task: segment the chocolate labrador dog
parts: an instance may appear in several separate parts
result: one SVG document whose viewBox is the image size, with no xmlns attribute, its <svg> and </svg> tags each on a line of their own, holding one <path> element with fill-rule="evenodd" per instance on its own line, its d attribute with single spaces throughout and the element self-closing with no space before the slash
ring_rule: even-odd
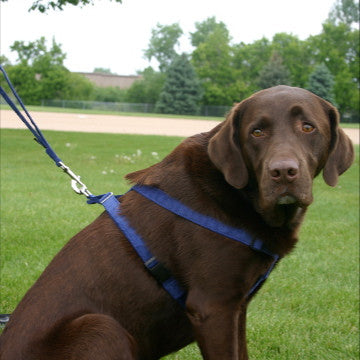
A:
<svg viewBox="0 0 360 360">
<path fill-rule="evenodd" d="M 180 306 L 159 284 L 146 268 L 127 239 L 106 212 L 69 241 L 53 260 L 16 308 L 1 337 L 0 352 L 2 360 L 62 360 L 66 359 L 87 360 L 158 359 L 194 341 L 199 345 L 203 358 L 209 360 L 223 360 L 248 359 L 245 334 L 246 307 L 254 294 L 248 295 L 256 280 L 269 268 L 273 259 L 269 256 L 243 244 L 218 234 L 172 213 L 133 190 L 121 197 L 119 211 L 142 238 L 151 252 L 172 275 L 186 292 L 185 307 Z M 335 187 L 339 175 L 351 166 L 354 154 L 350 140 L 339 127 L 339 114 L 331 104 L 303 89 L 284 86 L 278 86 L 257 93 L 233 107 L 226 119 L 212 130 L 186 139 L 162 161 L 146 169 L 127 175 L 128 180 L 136 184 L 147 185 L 160 189 L 193 210 L 230 226 L 241 229 L 263 243 L 271 252 L 283 257 L 293 249 L 297 239 L 297 234 L 307 208 L 313 202 L 312 181 L 322 170 L 325 183 Z"/>
</svg>

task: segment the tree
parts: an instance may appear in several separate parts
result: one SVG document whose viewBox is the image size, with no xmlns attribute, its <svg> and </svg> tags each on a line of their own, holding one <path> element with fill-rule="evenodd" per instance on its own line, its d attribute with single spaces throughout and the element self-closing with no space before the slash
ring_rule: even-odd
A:
<svg viewBox="0 0 360 360">
<path fill-rule="evenodd" d="M 54 99 L 64 99 L 75 98 L 85 100 L 90 99 L 93 89 L 93 87 L 89 81 L 83 79 L 80 75 L 72 74 L 64 67 L 63 62 L 66 56 L 61 49 L 61 45 L 56 43 L 54 38 L 50 49 L 47 48 L 45 37 L 43 37 L 35 41 L 26 43 L 22 41 L 15 41 L 11 48 L 12 51 L 16 51 L 18 56 L 18 64 L 14 65 L 10 65 L 6 67 L 9 75 L 18 93 L 27 104 L 39 104 L 41 100 Z"/>
<path fill-rule="evenodd" d="M 329 14 L 328 20 L 335 25 L 337 25 L 340 23 L 344 23 L 350 27 L 354 24 L 359 24 L 359 3 L 352 0 L 337 0 L 333 8 Z"/>
<path fill-rule="evenodd" d="M 258 81 L 258 85 L 263 89 L 278 85 L 290 85 L 290 74 L 287 68 L 283 65 L 283 61 L 281 57 L 278 53 L 274 52 L 270 60 L 264 67 L 261 71 L 259 75 Z"/>
<path fill-rule="evenodd" d="M 210 36 L 216 31 L 222 32 L 224 38 L 230 39 L 228 30 L 223 22 L 217 22 L 215 17 L 210 17 L 204 21 L 195 23 L 196 32 L 190 33 L 191 43 L 194 47 L 198 47 L 202 43 L 207 42 Z"/>
<path fill-rule="evenodd" d="M 44 14 L 48 9 L 56 10 L 63 10 L 63 7 L 69 4 L 77 6 L 78 5 L 83 6 L 94 3 L 94 0 L 35 0 L 29 9 L 29 11 L 33 10 L 37 10 Z M 122 0 L 114 0 L 115 2 L 122 3 Z M 4 2 L 9 0 L 0 0 Z"/>
<path fill-rule="evenodd" d="M 4 55 L 0 55 L 0 63 L 3 67 L 6 66 L 10 65 L 11 64 L 9 59 Z"/>
<path fill-rule="evenodd" d="M 19 96 L 21 97 L 25 104 L 39 104 L 41 99 L 40 90 L 40 85 L 36 78 L 36 74 L 34 69 L 30 66 L 25 63 L 20 63 L 18 64 L 5 66 L 5 69 L 11 81 Z M 6 83 L 5 87 L 5 91 L 9 94 L 9 90 Z"/>
<path fill-rule="evenodd" d="M 310 91 L 335 105 L 334 95 L 333 91 L 334 83 L 334 78 L 327 67 L 324 63 L 323 63 L 315 67 L 314 71 L 310 74 L 309 78 L 309 82 L 307 88 Z"/>
<path fill-rule="evenodd" d="M 259 76 L 260 72 L 268 62 L 270 60 L 272 51 L 272 44 L 267 38 L 263 37 L 262 39 L 257 40 L 250 44 L 241 43 L 233 46 L 233 55 L 234 53 L 233 62 L 234 66 L 238 73 L 238 78 L 243 81 L 243 87 L 240 98 L 245 98 L 249 96 L 253 93 L 258 90 L 258 86 L 256 80 Z"/>
<path fill-rule="evenodd" d="M 223 22 L 217 23 L 214 18 L 210 18 L 201 23 L 196 23 L 197 31 L 191 34 L 191 38 L 192 44 L 198 45 L 192 54 L 192 63 L 204 89 L 203 104 L 210 105 L 232 105 L 233 101 L 238 101 L 241 85 L 238 79 L 237 72 L 233 64 L 233 57 L 232 48 L 230 45 L 230 35 Z"/>
<path fill-rule="evenodd" d="M 339 111 L 343 114 L 348 113 L 354 113 L 359 119 L 359 29 L 352 29 L 347 23 L 341 22 L 341 19 L 329 19 L 323 23 L 322 32 L 318 35 L 309 37 L 308 42 L 311 48 L 313 60 L 319 64 L 324 62 L 335 78 L 334 90 L 335 98 Z"/>
<path fill-rule="evenodd" d="M 23 41 L 15 41 L 13 45 L 10 47 L 11 51 L 17 52 L 18 58 L 17 60 L 21 62 L 29 65 L 33 65 L 41 59 L 47 58 L 47 61 L 53 65 L 63 65 L 63 62 L 67 55 L 63 53 L 61 49 L 61 45 L 56 43 L 55 39 L 53 37 L 52 46 L 48 51 L 46 44 L 46 40 L 44 36 L 39 39 L 31 42 L 26 43 Z"/>
<path fill-rule="evenodd" d="M 288 72 L 288 79 L 293 86 L 305 87 L 307 83 L 309 75 L 313 69 L 310 49 L 306 41 L 302 41 L 296 36 L 284 33 L 276 33 L 273 38 L 271 45 L 272 53 L 278 54 L 286 68 Z"/>
<path fill-rule="evenodd" d="M 121 89 L 118 87 L 113 87 L 109 86 L 107 87 L 103 87 L 95 86 L 93 94 L 93 97 L 95 101 L 106 102 L 125 102 L 126 100 L 127 89 Z"/>
<path fill-rule="evenodd" d="M 62 89 L 62 94 L 61 98 L 68 100 L 93 100 L 94 96 L 95 88 L 93 84 L 90 80 L 85 77 L 81 75 L 76 73 L 68 72 L 66 78 L 65 89 Z"/>
<path fill-rule="evenodd" d="M 109 74 L 113 74 L 109 68 L 96 67 L 93 71 L 93 73 L 107 74 L 111 75 Z"/>
<path fill-rule="evenodd" d="M 147 68 L 141 72 L 142 78 L 135 81 L 127 91 L 126 97 L 126 101 L 133 103 L 140 103 L 155 104 L 158 100 L 165 81 L 166 75 L 163 73 L 157 72 L 151 67 Z"/>
<path fill-rule="evenodd" d="M 169 68 L 163 89 L 160 95 L 159 101 L 156 105 L 156 111 L 161 113 L 178 114 L 197 114 L 199 109 L 199 104 L 201 97 L 201 87 L 194 70 L 186 55 L 183 54 L 175 59 Z"/>
<path fill-rule="evenodd" d="M 159 68 L 161 72 L 166 72 L 169 66 L 178 54 L 175 49 L 175 46 L 179 44 L 179 39 L 183 32 L 178 23 L 175 23 L 171 25 L 162 25 L 158 23 L 155 29 L 152 29 L 152 34 L 149 45 L 148 49 L 144 51 L 145 58 L 147 58 L 150 62 L 153 57 L 159 62 Z"/>
</svg>

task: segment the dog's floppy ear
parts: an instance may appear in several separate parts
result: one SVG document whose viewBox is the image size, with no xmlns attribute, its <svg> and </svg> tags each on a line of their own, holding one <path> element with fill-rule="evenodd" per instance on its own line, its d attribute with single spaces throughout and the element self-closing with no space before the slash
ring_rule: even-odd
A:
<svg viewBox="0 0 360 360">
<path fill-rule="evenodd" d="M 331 128 L 331 138 L 329 155 L 323 170 L 323 177 L 326 183 L 331 186 L 336 186 L 338 180 L 338 176 L 347 170 L 351 165 L 354 159 L 354 151 L 352 143 L 349 138 L 339 126 L 339 114 L 335 107 L 323 100 L 325 105 L 325 108 L 328 114 Z"/>
<path fill-rule="evenodd" d="M 237 130 L 240 119 L 244 110 L 246 99 L 244 101 L 234 106 L 227 117 L 227 118 L 220 129 L 211 139 L 208 146 L 208 153 L 210 158 L 213 163 L 223 174 L 227 182 L 234 187 L 240 189 L 246 186 L 248 182 L 248 173 L 241 151 L 239 141 L 239 135 Z"/>
</svg>

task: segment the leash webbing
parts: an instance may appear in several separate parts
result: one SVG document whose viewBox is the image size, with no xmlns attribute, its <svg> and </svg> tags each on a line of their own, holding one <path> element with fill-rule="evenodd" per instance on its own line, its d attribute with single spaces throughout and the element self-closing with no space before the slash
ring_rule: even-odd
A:
<svg viewBox="0 0 360 360">
<path fill-rule="evenodd" d="M 72 189 L 78 194 L 82 194 L 90 197 L 91 194 L 86 185 L 80 180 L 80 176 L 76 175 L 69 167 L 65 165 L 57 155 L 45 138 L 33 119 L 27 110 L 23 102 L 20 97 L 17 93 L 6 72 L 0 64 L 0 69 L 12 93 L 15 97 L 23 110 L 26 114 L 27 118 L 23 115 L 16 105 L 8 95 L 4 89 L 0 85 L 0 94 L 21 120 L 31 132 L 35 136 L 34 140 L 42 146 L 45 150 L 48 155 L 55 163 L 59 167 L 72 179 L 71 182 Z"/>
<path fill-rule="evenodd" d="M 0 85 L 0 93 L 9 105 L 32 133 L 35 137 L 36 141 L 45 148 L 46 153 L 50 156 L 57 166 L 61 167 L 61 160 L 56 154 L 47 141 L 27 110 L 19 95 L 17 93 L 7 74 L 0 64 L 0 70 L 3 74 L 6 81 L 12 93 L 25 113 L 28 119 L 22 114 L 15 104 L 7 94 L 4 89 Z"/>
</svg>

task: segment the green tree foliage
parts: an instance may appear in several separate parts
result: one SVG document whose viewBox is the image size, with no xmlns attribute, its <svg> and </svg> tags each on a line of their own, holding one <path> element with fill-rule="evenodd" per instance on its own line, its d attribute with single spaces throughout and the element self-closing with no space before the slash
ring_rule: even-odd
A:
<svg viewBox="0 0 360 360">
<path fill-rule="evenodd" d="M 163 87 L 166 76 L 164 73 L 156 72 L 152 67 L 148 67 L 143 71 L 139 74 L 143 77 L 140 79 L 135 81 L 127 91 L 126 97 L 126 101 L 133 103 L 143 103 L 154 104 L 158 101 L 161 91 Z"/>
<path fill-rule="evenodd" d="M 42 13 L 46 13 L 49 9 L 54 10 L 63 10 L 64 6 L 71 4 L 71 5 L 78 6 L 78 5 L 83 6 L 90 4 L 94 4 L 94 0 L 35 0 L 29 9 L 30 10 L 36 10 Z M 122 0 L 114 0 L 115 2 L 122 3 Z M 0 0 L 4 2 L 9 0 Z"/>
<path fill-rule="evenodd" d="M 360 17 L 359 8 L 359 3 L 352 0 L 337 0 L 332 10 L 329 15 L 329 21 L 334 24 L 344 23 L 349 26 L 355 25 L 359 23 L 359 15 Z"/>
<path fill-rule="evenodd" d="M 106 74 L 113 74 L 109 68 L 96 67 L 93 71 L 93 73 Z"/>
<path fill-rule="evenodd" d="M 263 68 L 260 72 L 259 76 L 258 81 L 260 88 L 265 89 L 273 86 L 280 85 L 290 85 L 290 73 L 286 67 L 283 63 L 283 59 L 279 54 L 275 52 L 272 56 L 270 60 Z"/>
<path fill-rule="evenodd" d="M 194 70 L 186 55 L 183 54 L 175 59 L 169 68 L 163 89 L 162 90 L 159 100 L 156 105 L 156 111 L 161 113 L 178 114 L 197 114 L 199 109 L 199 103 L 201 96 L 201 87 Z"/>
<path fill-rule="evenodd" d="M 159 64 L 159 68 L 161 72 L 166 72 L 169 66 L 177 55 L 175 48 L 175 46 L 179 44 L 179 39 L 183 32 L 178 23 L 170 25 L 163 25 L 157 24 L 156 28 L 152 30 L 152 35 L 149 43 L 149 47 L 144 52 L 145 57 L 150 61 L 153 57 L 157 60 Z"/>
<path fill-rule="evenodd" d="M 352 8 L 353 1 L 337 1 L 337 10 L 330 13 L 329 19 L 324 23 L 322 31 L 319 35 L 312 36 L 307 40 L 312 50 L 314 62 L 318 64 L 325 63 L 333 76 L 335 81 L 334 88 L 335 100 L 341 113 L 346 114 L 351 114 L 359 119 L 359 29 L 351 27 L 353 20 L 346 20 L 346 16 L 341 15 L 348 13 L 347 7 Z M 345 6 L 342 11 L 339 7 L 342 4 Z M 340 17 L 336 19 L 337 13 Z"/>
<path fill-rule="evenodd" d="M 54 38 L 52 42 L 52 47 L 48 50 L 46 45 L 46 41 L 45 37 L 41 37 L 41 38 L 35 41 L 26 43 L 23 41 L 15 41 L 13 45 L 9 48 L 13 51 L 17 53 L 18 58 L 17 60 L 22 63 L 27 65 L 34 66 L 36 70 L 42 71 L 50 66 L 63 66 L 63 62 L 67 55 L 63 53 L 61 49 L 61 45 L 56 43 Z"/>
<path fill-rule="evenodd" d="M 201 44 L 207 42 L 214 32 L 218 31 L 218 32 L 222 33 L 222 37 L 225 39 L 230 40 L 229 32 L 226 26 L 223 22 L 217 22 L 215 17 L 211 17 L 202 22 L 198 22 L 195 24 L 196 30 L 194 33 L 190 33 L 191 43 L 194 47 L 198 47 Z"/>
<path fill-rule="evenodd" d="M 63 91 L 62 95 L 59 99 L 72 100 L 92 100 L 94 97 L 94 85 L 88 79 L 81 75 L 75 73 L 67 72 L 67 76 L 66 87 Z"/>
<path fill-rule="evenodd" d="M 0 55 L 0 64 L 3 66 L 7 66 L 11 64 L 9 59 L 4 55 Z"/>
<path fill-rule="evenodd" d="M 298 37 L 290 34 L 282 33 L 274 34 L 271 45 L 272 52 L 277 54 L 281 57 L 283 66 L 286 66 L 286 70 L 288 79 L 287 84 L 291 83 L 295 86 L 302 87 L 306 86 L 309 74 L 312 70 L 312 62 L 311 51 L 305 41 L 301 41 Z"/>
<path fill-rule="evenodd" d="M 103 87 L 95 86 L 93 90 L 93 98 L 95 101 L 106 102 L 124 102 L 126 101 L 127 91 L 126 89 L 121 89 L 118 87 Z"/>
<path fill-rule="evenodd" d="M 263 37 L 262 39 L 255 41 L 251 44 L 240 43 L 233 46 L 233 63 L 239 74 L 238 78 L 242 80 L 244 84 L 242 91 L 240 94 L 239 99 L 246 98 L 259 89 L 259 87 L 256 81 L 262 69 L 270 61 L 272 50 L 271 41 Z"/>
<path fill-rule="evenodd" d="M 310 74 L 314 71 L 316 66 L 323 63 L 327 66 L 334 78 L 334 99 L 342 113 L 358 114 L 359 110 L 359 31 L 355 25 L 358 21 L 358 4 L 353 0 L 337 0 L 328 20 L 324 23 L 322 32 L 305 40 L 301 40 L 296 36 L 284 33 L 278 33 L 270 40 L 264 38 L 249 44 L 242 43 L 236 44 L 231 44 L 231 38 L 225 24 L 212 17 L 195 24 L 197 30 L 190 34 L 191 42 L 194 47 L 191 57 L 191 61 L 201 82 L 204 92 L 202 103 L 209 105 L 229 105 L 246 97 L 260 88 L 272 86 L 280 83 L 307 88 Z"/>
<path fill-rule="evenodd" d="M 196 23 L 197 32 L 191 33 L 191 41 L 193 45 L 198 45 L 192 54 L 192 63 L 204 89 L 203 103 L 207 105 L 231 105 L 234 101 L 238 100 L 242 85 L 236 69 L 233 65 L 233 61 L 232 48 L 230 44 L 231 39 L 228 31 L 222 22 L 217 23 L 214 17 L 200 23 Z"/>
<path fill-rule="evenodd" d="M 36 79 L 36 73 L 33 67 L 30 66 L 25 63 L 20 63 L 13 66 L 9 65 L 4 67 L 9 77 L 17 92 L 22 99 L 26 104 L 39 104 L 41 99 L 40 86 L 39 82 Z M 9 94 L 9 90 L 7 86 L 3 80 L 0 85 L 4 87 Z"/>
<path fill-rule="evenodd" d="M 18 64 L 14 65 L 7 65 L 6 69 L 17 91 L 25 103 L 30 104 L 39 104 L 41 100 L 52 99 L 79 99 L 86 100 L 92 98 L 93 87 L 91 83 L 80 75 L 70 73 L 64 66 L 63 62 L 66 56 L 61 49 L 61 45 L 56 43 L 54 38 L 50 49 L 47 48 L 45 38 L 43 37 L 35 41 L 26 43 L 22 41 L 17 41 L 11 46 L 11 50 L 16 52 L 18 56 Z"/>
<path fill-rule="evenodd" d="M 334 78 L 325 64 L 319 64 L 310 75 L 308 83 L 307 89 L 317 95 L 334 104 L 335 106 L 334 93 L 333 95 Z"/>
</svg>

